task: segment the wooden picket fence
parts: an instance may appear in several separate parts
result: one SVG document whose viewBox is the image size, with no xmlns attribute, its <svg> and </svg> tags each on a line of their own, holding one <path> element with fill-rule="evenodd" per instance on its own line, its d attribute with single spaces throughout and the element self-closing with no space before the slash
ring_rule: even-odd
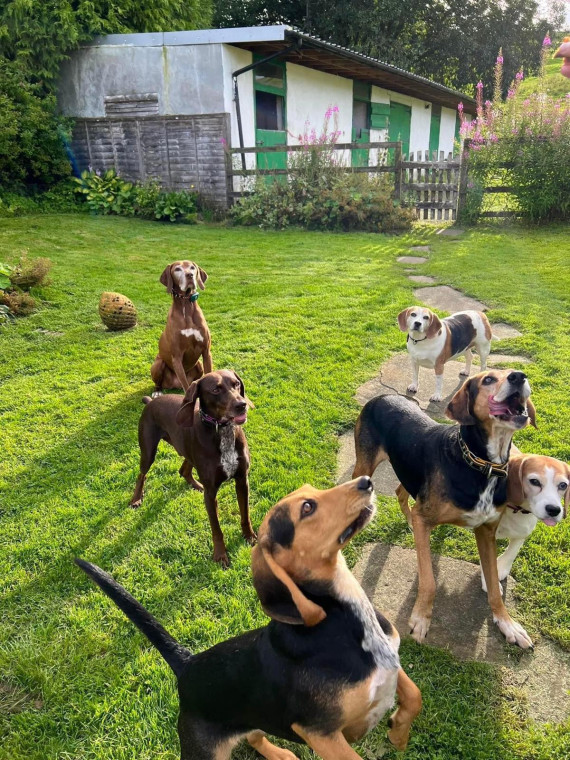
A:
<svg viewBox="0 0 570 760">
<path fill-rule="evenodd" d="M 402 162 L 402 198 L 407 205 L 415 207 L 421 220 L 438 220 L 447 221 L 456 220 L 458 203 L 461 162 L 459 156 L 454 158 L 451 152 L 445 157 L 443 150 L 439 154 L 439 158 L 435 151 L 430 155 L 427 150 L 422 154 L 420 150 L 417 154 L 411 153 L 408 159 Z"/>
<path fill-rule="evenodd" d="M 372 142 L 367 144 L 359 143 L 338 143 L 332 148 L 336 151 L 369 150 L 377 152 L 376 155 L 388 155 L 388 151 L 392 150 L 392 160 L 387 163 L 372 163 L 368 166 L 344 167 L 347 172 L 368 173 L 389 173 L 394 175 L 394 198 L 401 201 L 404 205 L 415 207 L 421 220 L 455 220 L 457 216 L 461 165 L 459 157 L 453 157 L 450 152 L 446 158 L 444 152 L 430 156 L 426 150 L 422 160 L 422 153 L 411 153 L 409 157 L 402 155 L 402 142 Z M 291 175 L 295 169 L 244 169 L 245 155 L 250 154 L 285 152 L 290 153 L 307 149 L 302 145 L 284 145 L 282 146 L 260 146 L 229 149 L 227 171 L 229 194 L 233 199 L 248 193 L 244 189 L 234 189 L 234 178 L 238 177 Z M 242 168 L 235 168 L 232 163 L 232 156 L 242 155 Z"/>
</svg>

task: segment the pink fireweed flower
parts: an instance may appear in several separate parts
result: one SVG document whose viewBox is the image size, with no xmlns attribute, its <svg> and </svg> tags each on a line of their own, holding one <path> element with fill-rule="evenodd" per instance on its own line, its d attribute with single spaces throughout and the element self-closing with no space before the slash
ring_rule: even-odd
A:
<svg viewBox="0 0 570 760">
<path fill-rule="evenodd" d="M 525 107 L 527 107 L 529 106 L 531 102 L 529 98 L 527 98 L 523 101 L 522 105 Z"/>
<path fill-rule="evenodd" d="M 546 35 L 543 41 L 542 46 L 545 47 L 552 45 L 550 37 L 547 35 Z"/>
<path fill-rule="evenodd" d="M 524 76 L 524 74 L 522 70 L 516 73 L 516 80 L 521 81 L 523 80 Z"/>
<path fill-rule="evenodd" d="M 511 99 L 515 96 L 516 92 L 514 89 L 509 89 L 507 95 L 507 99 Z"/>
<path fill-rule="evenodd" d="M 464 106 L 462 102 L 459 102 L 457 106 L 457 110 L 461 113 L 463 112 L 464 108 Z"/>
<path fill-rule="evenodd" d="M 499 64 L 503 64 L 504 60 L 502 55 L 499 55 L 496 60 L 496 63 Z"/>
<path fill-rule="evenodd" d="M 479 81 L 476 86 L 478 90 L 482 90 L 484 85 L 483 85 L 482 81 Z"/>
</svg>

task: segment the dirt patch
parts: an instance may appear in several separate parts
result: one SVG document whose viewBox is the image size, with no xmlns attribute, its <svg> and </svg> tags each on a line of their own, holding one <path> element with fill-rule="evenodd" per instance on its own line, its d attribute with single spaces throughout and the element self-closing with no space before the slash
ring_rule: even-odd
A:
<svg viewBox="0 0 570 760">
<path fill-rule="evenodd" d="M 22 712 L 27 709 L 41 710 L 43 706 L 42 700 L 35 696 L 17 687 L 0 680 L 0 714 L 4 715 L 18 713 Z"/>
<path fill-rule="evenodd" d="M 522 333 L 511 325 L 504 323 L 497 323 L 492 325 L 492 330 L 493 338 L 497 340 L 522 337 Z"/>
</svg>

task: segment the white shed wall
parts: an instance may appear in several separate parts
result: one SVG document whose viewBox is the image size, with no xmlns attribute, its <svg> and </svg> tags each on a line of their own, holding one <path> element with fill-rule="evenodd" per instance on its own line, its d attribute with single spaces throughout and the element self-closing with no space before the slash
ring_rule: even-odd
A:
<svg viewBox="0 0 570 760">
<path fill-rule="evenodd" d="M 444 151 L 446 156 L 448 153 L 453 151 L 455 136 L 456 112 L 451 109 L 443 107 L 442 109 L 440 131 L 439 150 Z"/>
</svg>

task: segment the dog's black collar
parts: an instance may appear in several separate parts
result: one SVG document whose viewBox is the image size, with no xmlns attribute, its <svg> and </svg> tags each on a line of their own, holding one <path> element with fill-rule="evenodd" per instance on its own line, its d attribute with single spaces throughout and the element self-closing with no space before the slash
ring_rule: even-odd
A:
<svg viewBox="0 0 570 760">
<path fill-rule="evenodd" d="M 232 424 L 233 420 L 228 418 L 217 419 L 211 416 L 199 409 L 199 413 L 202 420 L 204 422 L 215 426 L 217 432 L 218 427 L 224 427 Z"/>
<path fill-rule="evenodd" d="M 184 293 L 177 293 L 173 291 L 172 295 L 175 298 L 186 300 L 192 303 L 196 301 L 200 294 L 196 291 L 188 295 Z"/>
<path fill-rule="evenodd" d="M 460 432 L 459 434 L 459 442 L 463 458 L 469 466 L 481 472 L 488 478 L 495 476 L 502 478 L 506 478 L 508 473 L 508 462 L 501 464 L 491 462 L 474 455 L 468 447 Z"/>
<path fill-rule="evenodd" d="M 427 334 L 424 338 L 420 339 L 412 339 L 408 333 L 407 340 L 412 342 L 412 343 L 416 344 L 419 342 L 421 342 L 427 339 Z"/>
<path fill-rule="evenodd" d="M 523 509 L 522 507 L 513 505 L 507 502 L 506 506 L 514 512 L 512 513 L 517 513 L 519 512 L 523 514 L 530 514 L 532 513 L 528 510 Z"/>
</svg>

